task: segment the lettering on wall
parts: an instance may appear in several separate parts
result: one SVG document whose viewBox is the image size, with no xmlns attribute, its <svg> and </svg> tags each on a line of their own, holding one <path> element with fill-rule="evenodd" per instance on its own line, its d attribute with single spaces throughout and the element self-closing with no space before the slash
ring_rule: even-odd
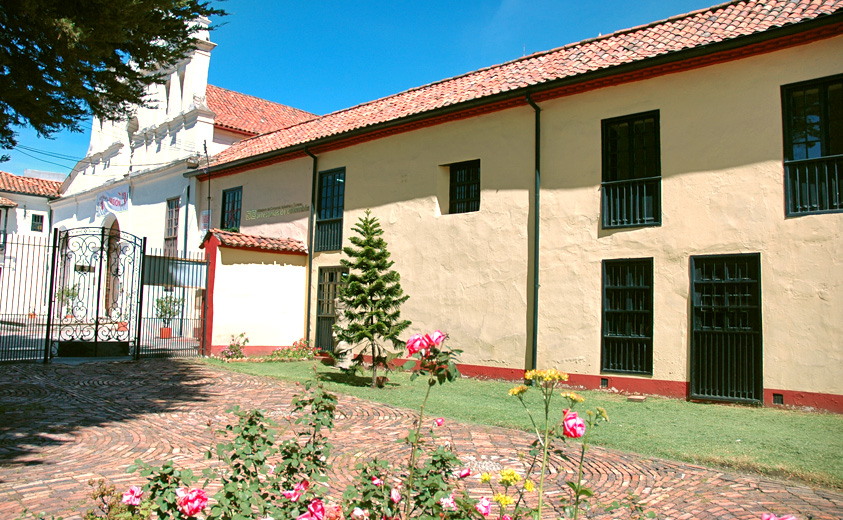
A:
<svg viewBox="0 0 843 520">
<path fill-rule="evenodd" d="M 309 211 L 310 207 L 309 205 L 296 203 L 282 206 L 261 209 L 253 210 L 247 210 L 245 213 L 245 220 L 254 220 L 268 218 L 285 215 L 305 212 Z"/>
</svg>

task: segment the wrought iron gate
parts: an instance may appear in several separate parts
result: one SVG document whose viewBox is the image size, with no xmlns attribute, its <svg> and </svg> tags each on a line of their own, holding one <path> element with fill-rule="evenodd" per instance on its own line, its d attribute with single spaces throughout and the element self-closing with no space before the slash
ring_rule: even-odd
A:
<svg viewBox="0 0 843 520">
<path fill-rule="evenodd" d="M 146 239 L 116 229 L 96 228 L 78 228 L 65 231 L 57 231 L 53 236 L 52 275 L 48 285 L 50 295 L 44 351 L 45 359 L 57 356 L 114 356 L 131 355 L 137 357 L 140 338 L 140 313 L 143 295 L 141 288 Z"/>
<path fill-rule="evenodd" d="M 691 258 L 692 288 L 692 326 L 690 398 L 758 403 L 762 401 L 762 342 L 760 276 L 760 254 L 740 254 L 735 255 L 697 256 Z"/>
</svg>

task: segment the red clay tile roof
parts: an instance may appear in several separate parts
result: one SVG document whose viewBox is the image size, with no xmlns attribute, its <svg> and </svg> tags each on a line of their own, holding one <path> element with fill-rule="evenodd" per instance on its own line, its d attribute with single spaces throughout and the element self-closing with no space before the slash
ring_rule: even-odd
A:
<svg viewBox="0 0 843 520">
<path fill-rule="evenodd" d="M 223 128 L 257 135 L 293 125 L 316 118 L 317 115 L 288 106 L 207 84 L 206 99 L 208 106 L 216 115 L 214 124 Z"/>
<path fill-rule="evenodd" d="M 44 196 L 52 198 L 59 196 L 58 191 L 62 183 L 57 181 L 53 181 L 35 178 L 18 176 L 10 173 L 0 171 L 0 191 L 29 195 Z"/>
<path fill-rule="evenodd" d="M 213 227 L 208 233 L 203 241 L 201 248 L 211 235 L 217 238 L 222 246 L 233 248 L 262 249 L 268 251 L 299 253 L 307 254 L 307 249 L 305 244 L 298 240 L 287 238 L 264 237 L 220 230 Z"/>
<path fill-rule="evenodd" d="M 0 197 L 0 207 L 10 208 L 18 206 L 17 205 L 17 203 L 6 198 L 2 197 Z"/>
<path fill-rule="evenodd" d="M 216 155 L 211 163 L 219 165 L 345 133 L 351 131 L 498 94 L 643 60 L 654 57 L 763 32 L 773 28 L 806 21 L 843 10 L 843 0 L 743 0 L 720 5 L 597 38 L 584 41 L 412 89 L 401 93 L 329 114 L 294 126 L 244 140 Z"/>
</svg>

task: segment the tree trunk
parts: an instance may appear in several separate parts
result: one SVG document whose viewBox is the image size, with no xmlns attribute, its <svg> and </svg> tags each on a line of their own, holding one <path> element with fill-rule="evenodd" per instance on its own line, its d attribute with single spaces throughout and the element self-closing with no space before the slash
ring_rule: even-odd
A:
<svg viewBox="0 0 843 520">
<path fill-rule="evenodd" d="M 377 364 L 375 354 L 375 347 L 374 343 L 370 343 L 370 346 L 372 358 L 372 379 L 371 388 L 373 389 L 377 388 Z"/>
</svg>

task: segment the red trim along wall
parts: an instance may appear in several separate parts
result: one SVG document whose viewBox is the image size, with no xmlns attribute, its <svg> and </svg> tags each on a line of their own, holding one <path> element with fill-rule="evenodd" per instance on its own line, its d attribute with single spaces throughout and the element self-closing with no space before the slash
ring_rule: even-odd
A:
<svg viewBox="0 0 843 520">
<path fill-rule="evenodd" d="M 843 413 L 843 396 L 839 395 L 809 392 L 785 390 L 765 389 L 763 401 L 766 406 L 774 406 L 774 394 L 778 394 L 782 396 L 783 406 L 809 407 L 839 413 Z"/>
<path fill-rule="evenodd" d="M 269 355 L 274 350 L 281 347 L 287 347 L 291 348 L 291 346 L 286 346 L 276 345 L 272 346 L 260 345 L 247 345 L 243 347 L 244 354 L 248 357 L 257 357 Z M 225 349 L 228 345 L 213 345 L 208 349 L 207 355 L 219 356 L 220 352 Z"/>
<path fill-rule="evenodd" d="M 647 67 L 624 73 L 576 83 L 535 93 L 532 99 L 537 102 L 583 93 L 589 91 L 657 77 L 665 75 L 732 61 L 801 45 L 843 34 L 843 23 L 837 23 L 812 30 L 737 48 L 690 58 L 684 60 Z M 313 147 L 310 151 L 315 154 L 323 153 L 398 134 L 445 123 L 469 118 L 515 107 L 528 105 L 524 97 L 518 97 L 498 102 L 494 102 L 439 116 L 433 116 L 427 119 L 397 125 L 387 128 L 373 131 Z M 302 151 L 297 151 L 268 159 L 226 169 L 210 175 L 214 177 L 226 176 L 290 160 L 308 156 Z M 204 181 L 208 179 L 209 175 L 200 175 L 199 180 Z"/>
<path fill-rule="evenodd" d="M 206 313 L 204 317 L 205 329 L 205 336 L 203 344 L 203 355 L 210 355 L 213 350 L 212 342 L 213 332 L 214 304 L 214 293 L 215 275 L 217 260 L 218 250 L 220 243 L 219 239 L 212 234 L 208 234 L 207 238 L 203 245 L 205 249 L 208 266 L 206 289 L 205 297 L 206 299 Z"/>
</svg>

